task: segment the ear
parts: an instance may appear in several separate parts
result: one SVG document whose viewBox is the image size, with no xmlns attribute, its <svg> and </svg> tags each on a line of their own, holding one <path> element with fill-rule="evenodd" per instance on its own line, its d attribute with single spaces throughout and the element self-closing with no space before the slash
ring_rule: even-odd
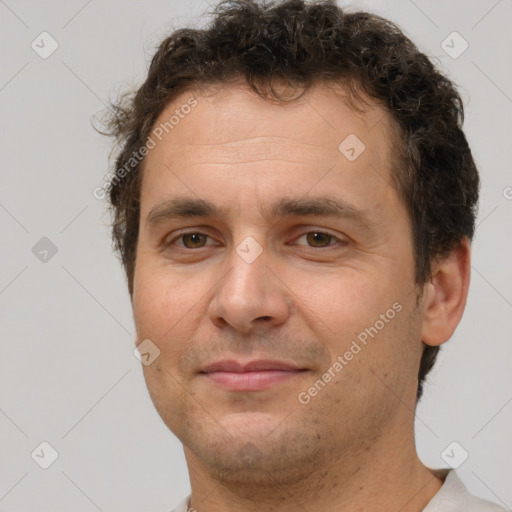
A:
<svg viewBox="0 0 512 512">
<path fill-rule="evenodd" d="M 469 240 L 464 236 L 459 246 L 449 253 L 446 257 L 435 262 L 432 269 L 432 277 L 429 283 L 424 284 L 424 309 L 422 331 L 422 340 L 426 345 L 437 346 L 447 341 L 452 335 L 461 319 L 465 307 L 469 287 L 471 264 L 471 250 Z"/>
</svg>

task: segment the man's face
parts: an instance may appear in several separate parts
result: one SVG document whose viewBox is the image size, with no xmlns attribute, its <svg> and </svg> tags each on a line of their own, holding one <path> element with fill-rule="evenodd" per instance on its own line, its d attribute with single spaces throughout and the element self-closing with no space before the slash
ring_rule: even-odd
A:
<svg viewBox="0 0 512 512">
<path fill-rule="evenodd" d="M 328 462 L 367 453 L 373 441 L 411 425 L 421 353 L 421 301 L 418 307 L 410 220 L 390 179 L 393 162 L 390 119 L 377 105 L 363 114 L 354 111 L 327 86 L 319 86 L 299 100 L 287 105 L 270 103 L 247 90 L 231 84 L 202 94 L 198 91 L 185 92 L 164 110 L 154 128 L 174 116 L 172 128 L 146 157 L 142 187 L 140 225 L 134 281 L 133 306 L 138 342 L 148 338 L 160 349 L 160 356 L 143 370 L 150 394 L 165 424 L 182 440 L 189 458 L 217 473 L 240 480 L 259 471 L 287 479 Z M 210 204 L 224 215 L 203 211 L 201 216 L 197 205 L 171 203 L 177 199 Z M 337 203 L 340 208 L 330 213 L 320 208 Z M 192 96 L 198 103 L 192 108 L 183 107 Z"/>
</svg>

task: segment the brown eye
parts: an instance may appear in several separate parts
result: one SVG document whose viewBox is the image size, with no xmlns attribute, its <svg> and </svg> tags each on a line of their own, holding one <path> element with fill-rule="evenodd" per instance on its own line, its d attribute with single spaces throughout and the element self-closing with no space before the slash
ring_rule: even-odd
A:
<svg viewBox="0 0 512 512">
<path fill-rule="evenodd" d="M 200 233 L 189 233 L 181 236 L 181 238 L 185 247 L 191 249 L 203 247 L 205 243 L 208 236 Z"/>
<path fill-rule="evenodd" d="M 311 232 L 306 234 L 306 238 L 308 243 L 313 247 L 324 247 L 329 246 L 331 241 L 334 237 L 326 233 L 320 232 Z"/>
<path fill-rule="evenodd" d="M 329 248 L 334 246 L 340 243 L 343 244 L 342 240 L 329 233 L 320 231 L 311 231 L 306 233 L 297 239 L 295 243 L 301 246 L 305 246 L 313 248 Z"/>
</svg>

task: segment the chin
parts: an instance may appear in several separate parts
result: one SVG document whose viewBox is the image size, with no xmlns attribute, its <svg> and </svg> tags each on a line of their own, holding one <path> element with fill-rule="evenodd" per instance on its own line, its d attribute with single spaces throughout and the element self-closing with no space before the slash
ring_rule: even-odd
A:
<svg viewBox="0 0 512 512">
<path fill-rule="evenodd" d="M 261 486 L 288 485 L 298 483 L 306 478 L 317 468 L 321 468 L 330 455 L 317 440 L 316 434 L 292 430 L 289 424 L 284 428 L 286 422 L 279 424 L 283 420 L 259 413 L 250 413 L 244 416 L 231 414 L 228 418 L 224 418 L 221 425 L 217 423 L 205 425 L 200 429 L 190 426 L 181 440 L 196 462 L 202 466 L 217 480 L 238 486 L 252 486 L 256 483 Z"/>
</svg>

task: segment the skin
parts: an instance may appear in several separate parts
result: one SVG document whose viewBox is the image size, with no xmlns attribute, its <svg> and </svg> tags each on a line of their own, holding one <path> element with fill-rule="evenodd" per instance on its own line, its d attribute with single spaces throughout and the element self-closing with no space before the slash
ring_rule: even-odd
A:
<svg viewBox="0 0 512 512">
<path fill-rule="evenodd" d="M 239 83 L 184 92 L 165 108 L 155 126 L 165 121 L 192 96 L 199 102 L 146 156 L 142 186 L 140 225 L 132 302 L 138 342 L 148 338 L 160 349 L 160 356 L 143 370 L 150 395 L 165 424 L 183 443 L 191 481 L 191 506 L 200 512 L 270 510 L 421 511 L 444 483 L 419 461 L 414 444 L 414 416 L 418 369 L 424 342 L 435 346 L 448 340 L 459 321 L 465 305 L 469 278 L 469 244 L 466 239 L 444 259 L 433 263 L 433 280 L 421 286 L 415 283 L 411 222 L 390 177 L 394 149 L 390 138 L 394 128 L 387 113 L 369 100 L 364 113 L 357 112 L 344 101 L 342 92 L 320 84 L 298 100 L 286 105 L 267 102 Z M 215 385 L 200 372 L 208 364 L 225 358 L 246 361 L 259 358 L 284 360 L 306 370 L 263 391 L 229 391 Z M 366 224 L 351 217 L 307 216 L 269 217 L 270 204 L 281 198 L 313 198 L 327 195 L 346 202 L 366 214 Z M 307 405 L 299 402 L 298 394 L 309 389 L 348 350 L 359 333 L 370 327 L 397 302 L 402 308 Z M 164 201 L 179 197 L 208 200 L 226 210 L 225 217 L 166 218 L 152 226 L 146 221 L 150 212 Z M 355 134 L 366 146 L 358 158 L 350 162 L 337 146 L 350 134 Z M 263 250 L 256 260 L 249 264 L 236 251 L 250 235 Z M 208 236 L 178 238 L 181 230 Z"/>
</svg>

